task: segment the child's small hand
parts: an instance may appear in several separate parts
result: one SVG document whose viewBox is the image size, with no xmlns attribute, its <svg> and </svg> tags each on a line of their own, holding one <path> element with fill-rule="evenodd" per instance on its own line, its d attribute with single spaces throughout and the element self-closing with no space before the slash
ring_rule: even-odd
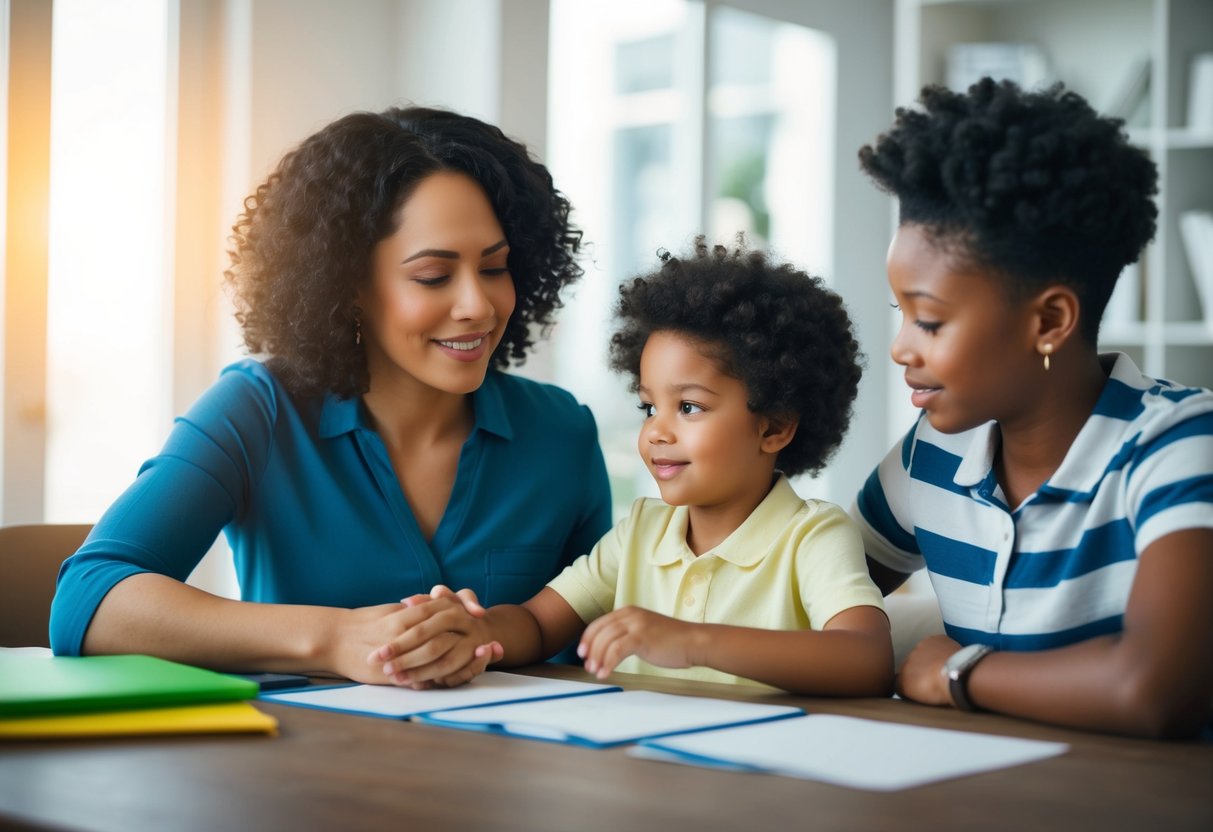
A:
<svg viewBox="0 0 1213 832">
<path fill-rule="evenodd" d="M 664 667 L 685 668 L 697 663 L 694 658 L 696 629 L 694 625 L 647 610 L 631 606 L 618 609 L 593 621 L 586 629 L 577 650 L 578 654 L 584 661 L 586 670 L 601 679 L 609 675 L 620 662 L 629 655 L 636 655 L 652 664 Z"/>
<path fill-rule="evenodd" d="M 911 651 L 896 678 L 896 689 L 899 696 L 929 705 L 953 705 L 948 683 L 942 672 L 946 660 L 962 646 L 945 635 L 934 635 L 922 640 Z"/>
</svg>

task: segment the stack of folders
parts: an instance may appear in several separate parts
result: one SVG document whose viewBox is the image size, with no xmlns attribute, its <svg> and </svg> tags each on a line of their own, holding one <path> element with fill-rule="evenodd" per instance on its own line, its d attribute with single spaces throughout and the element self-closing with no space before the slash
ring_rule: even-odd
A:
<svg viewBox="0 0 1213 832">
<path fill-rule="evenodd" d="M 261 699 L 292 705 L 413 721 L 425 724 L 597 748 L 631 745 L 630 756 L 739 771 L 772 773 L 822 781 L 852 788 L 889 791 L 1035 761 L 1066 752 L 1067 745 L 827 715 L 810 715 L 798 707 L 772 702 L 740 701 L 622 689 L 616 686 L 489 672 L 457 689 L 417 691 L 387 686 L 351 685 L 318 687 L 284 693 L 263 693 Z"/>
<path fill-rule="evenodd" d="M 253 707 L 248 701 L 258 694 L 258 684 L 249 680 L 143 655 L 68 657 L 0 650 L 0 741 L 165 734 L 230 733 L 276 733 L 277 721 Z"/>
</svg>

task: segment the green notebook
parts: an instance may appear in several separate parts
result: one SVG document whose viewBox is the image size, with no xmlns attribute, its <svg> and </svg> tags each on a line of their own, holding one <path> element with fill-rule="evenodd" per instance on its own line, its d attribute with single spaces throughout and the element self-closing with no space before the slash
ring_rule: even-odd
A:
<svg viewBox="0 0 1213 832">
<path fill-rule="evenodd" d="M 0 652 L 0 717 L 6 717 L 166 706 L 249 699 L 258 696 L 258 685 L 252 681 L 144 655 L 126 655 L 75 657 L 58 657 Z"/>
</svg>

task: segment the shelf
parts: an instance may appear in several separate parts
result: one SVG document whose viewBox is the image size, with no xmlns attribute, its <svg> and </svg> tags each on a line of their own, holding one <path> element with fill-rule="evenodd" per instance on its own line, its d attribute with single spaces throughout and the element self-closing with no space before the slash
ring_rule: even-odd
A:
<svg viewBox="0 0 1213 832">
<path fill-rule="evenodd" d="M 1104 345 L 1127 346 L 1144 346 L 1148 341 L 1148 333 L 1144 323 L 1106 322 L 1101 326 L 1099 339 L 1101 349 Z"/>
<path fill-rule="evenodd" d="M 1196 321 L 1165 323 L 1164 328 L 1163 342 L 1169 345 L 1188 346 L 1213 346 L 1213 322 Z"/>
<path fill-rule="evenodd" d="M 1150 325 L 1143 322 L 1132 323 L 1122 322 L 1105 322 L 1100 331 L 1100 345 L 1133 346 L 1143 346 L 1155 342 L 1179 346 L 1213 346 L 1213 324 L 1201 320 L 1163 323 L 1161 338 L 1157 338 Z"/>
<path fill-rule="evenodd" d="M 1213 130 L 1195 130 L 1188 128 L 1172 128 L 1158 131 L 1143 125 L 1124 128 L 1131 144 L 1149 151 L 1155 151 L 1157 144 L 1166 150 L 1213 149 Z"/>
<path fill-rule="evenodd" d="M 1199 149 L 1208 148 L 1213 149 L 1213 129 L 1197 130 L 1186 128 L 1171 128 L 1164 132 L 1163 140 L 1164 146 L 1170 149 Z M 1131 138 L 1134 133 L 1130 133 Z"/>
</svg>

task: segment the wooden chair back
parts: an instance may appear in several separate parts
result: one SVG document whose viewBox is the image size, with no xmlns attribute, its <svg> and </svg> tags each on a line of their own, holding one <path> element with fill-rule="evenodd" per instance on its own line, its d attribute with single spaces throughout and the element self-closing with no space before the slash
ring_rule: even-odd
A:
<svg viewBox="0 0 1213 832">
<path fill-rule="evenodd" d="M 63 561 L 78 549 L 91 529 L 91 525 L 45 524 L 0 526 L 0 646 L 10 647 L 29 646 L 49 646 L 49 620 L 50 606 L 55 590 L 57 574 Z"/>
</svg>

